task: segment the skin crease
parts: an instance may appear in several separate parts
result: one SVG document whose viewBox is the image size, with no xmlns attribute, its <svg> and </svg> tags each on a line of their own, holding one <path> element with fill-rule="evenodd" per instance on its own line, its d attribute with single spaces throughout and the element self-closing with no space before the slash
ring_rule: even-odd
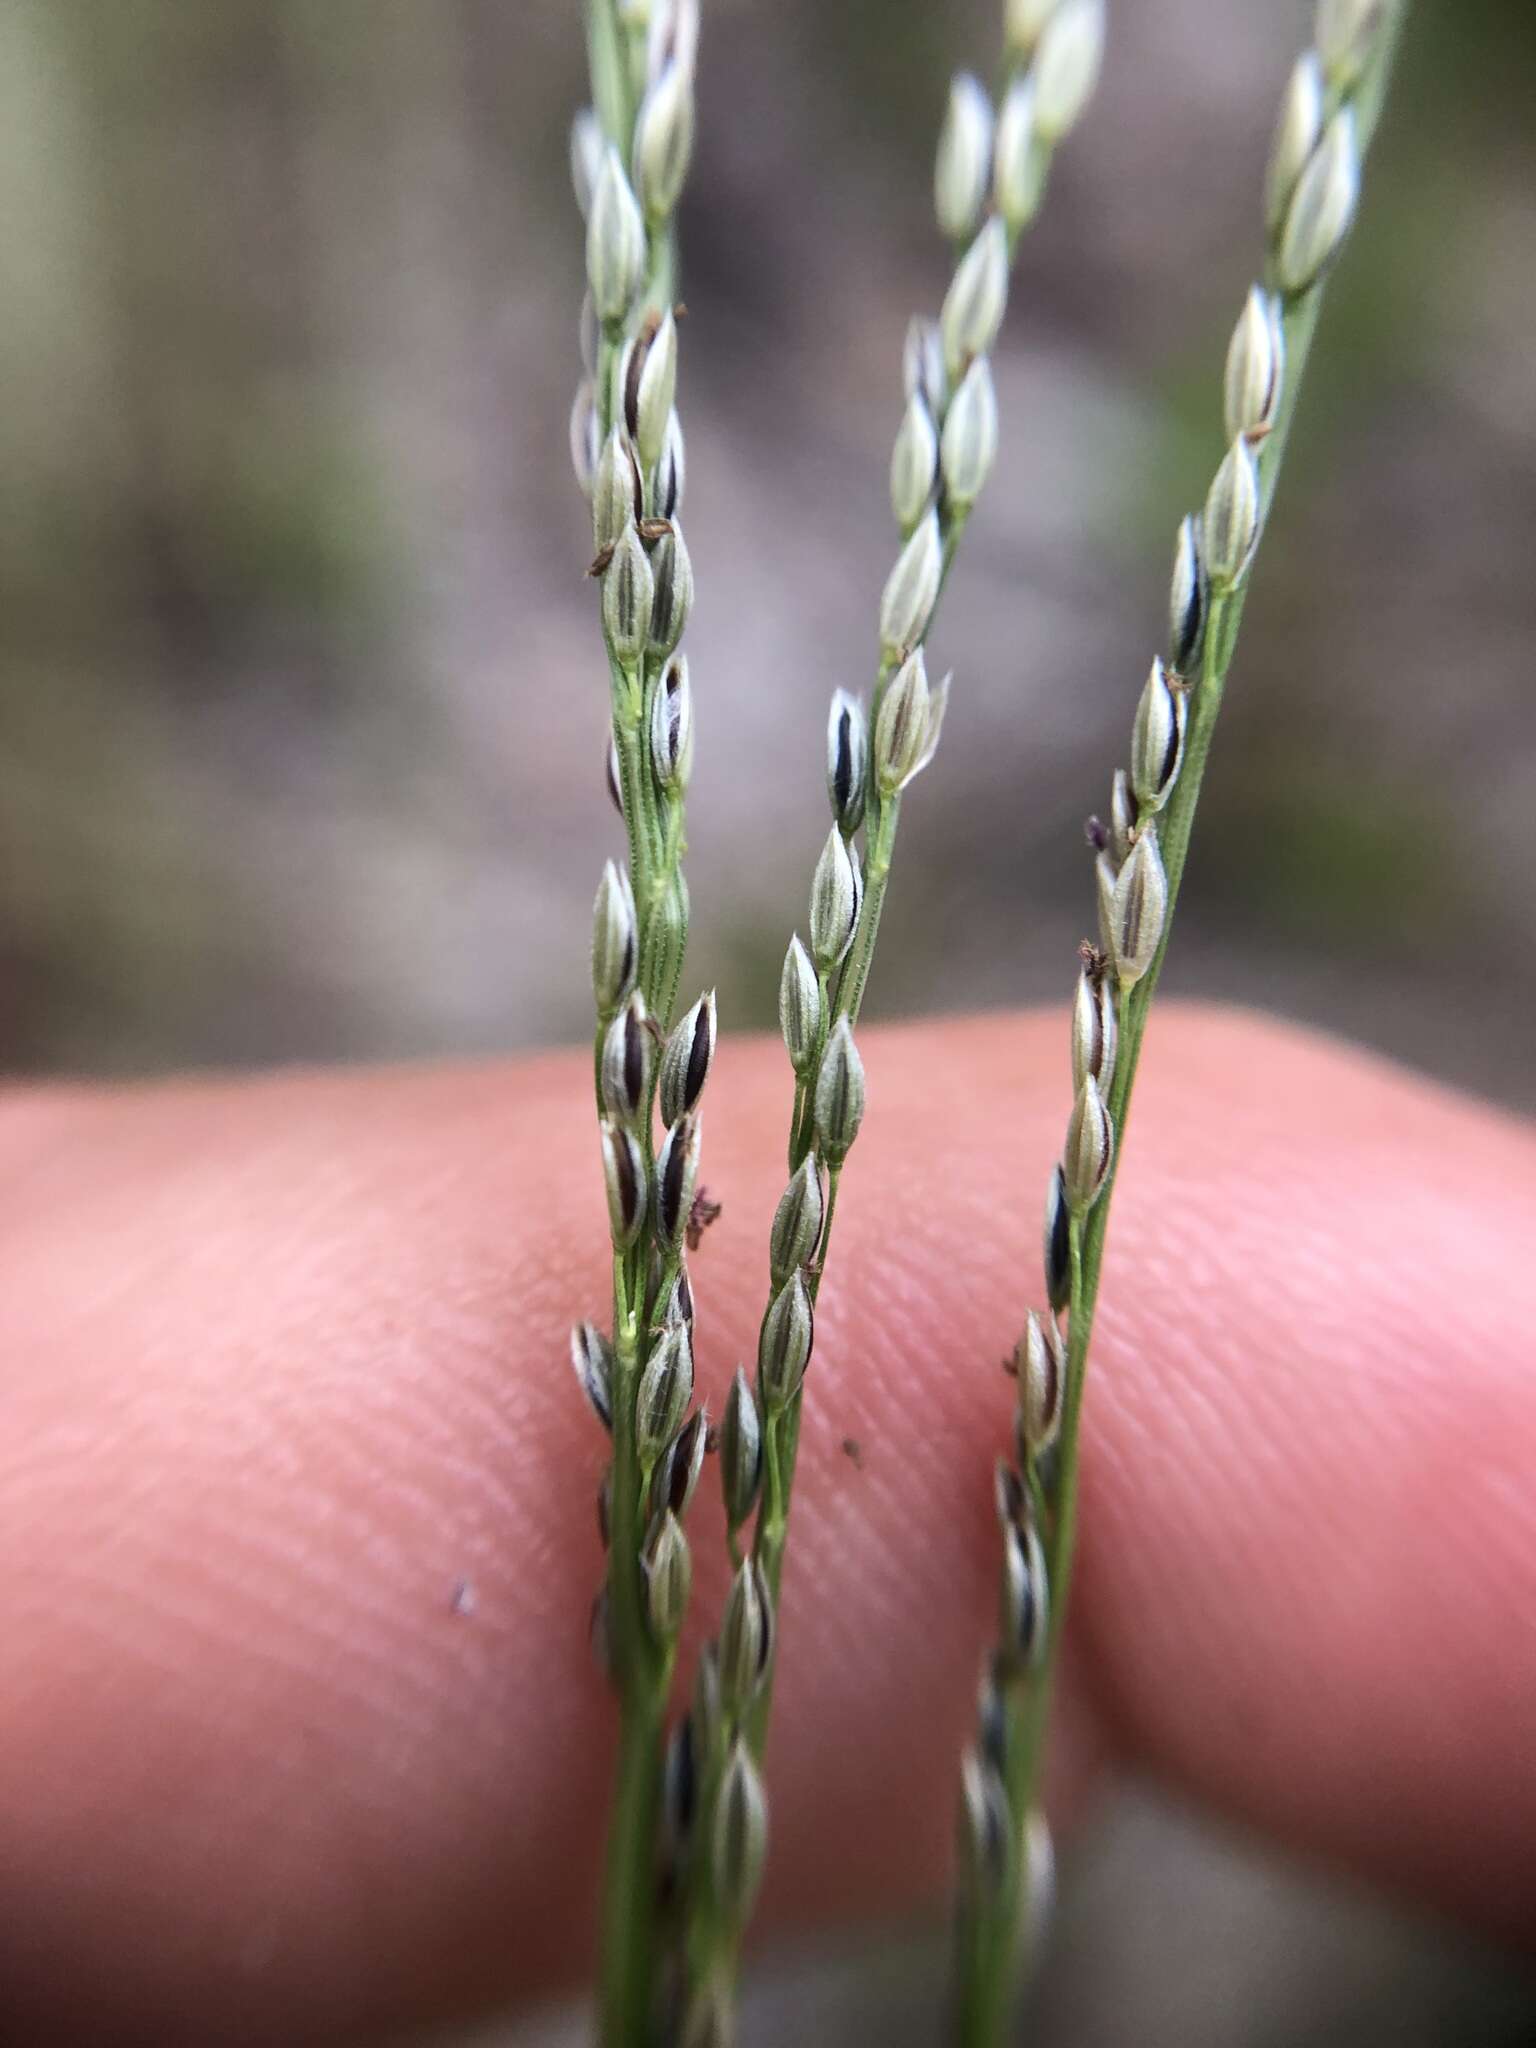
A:
<svg viewBox="0 0 1536 2048">
<path fill-rule="evenodd" d="M 577 1052 L 513 1065 L 14 1092 L 0 1103 L 0 1641 L 0 2041 L 338 2043 L 572 1981 L 588 1967 L 613 1720 L 584 1639 L 600 1562 L 591 1501 L 605 1451 L 565 1361 L 569 1320 L 605 1311 L 607 1279 L 589 1060 Z M 1536 1139 L 1530 1130 L 1349 1050 L 1253 1018 L 1159 1006 L 1117 1202 L 1084 1435 L 1083 1536 L 1057 1745 L 1066 1781 L 1113 1755 L 1284 1843 L 1519 1942 L 1536 1933 L 1536 1372 Z M 1056 1014 L 866 1033 L 871 1113 L 847 1173 L 813 1364 L 789 1563 L 773 1753 L 770 1924 L 940 1909 L 950 1853 L 955 1774 L 995 1595 L 990 1463 L 1007 1443 L 1011 1386 L 997 1368 L 1037 1290 L 1039 1208 L 1068 1107 L 1064 1022 Z M 695 1262 L 702 1386 L 716 1409 L 737 1358 L 751 1358 L 788 1110 L 782 1049 L 754 1042 L 724 1046 L 706 1096 L 704 1181 L 726 1206 Z M 700 1623 L 719 1603 L 719 1522 L 712 1466 L 693 1511 Z"/>
</svg>

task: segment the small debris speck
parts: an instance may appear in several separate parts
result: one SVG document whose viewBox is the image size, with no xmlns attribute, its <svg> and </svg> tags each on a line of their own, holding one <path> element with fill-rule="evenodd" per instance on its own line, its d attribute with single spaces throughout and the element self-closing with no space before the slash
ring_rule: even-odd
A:
<svg viewBox="0 0 1536 2048">
<path fill-rule="evenodd" d="M 467 1617 L 474 1613 L 477 1602 L 477 1596 L 472 1582 L 467 1579 L 460 1579 L 454 1584 L 450 1602 L 450 1611 L 455 1615 Z"/>
<path fill-rule="evenodd" d="M 858 1471 L 863 1469 L 863 1459 L 862 1448 L 858 1440 L 852 1437 L 845 1437 L 842 1441 L 841 1447 L 844 1454 Z"/>
</svg>

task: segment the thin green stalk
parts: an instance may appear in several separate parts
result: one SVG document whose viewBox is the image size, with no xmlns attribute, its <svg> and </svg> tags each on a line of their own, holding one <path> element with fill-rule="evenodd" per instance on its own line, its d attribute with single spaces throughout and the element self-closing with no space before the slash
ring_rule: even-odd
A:
<svg viewBox="0 0 1536 2048">
<path fill-rule="evenodd" d="M 635 1443 L 635 1395 L 641 1363 L 640 1333 L 636 1326 L 632 1260 L 616 1260 L 613 1478 L 609 1615 L 620 1687 L 621 1726 L 616 1788 L 610 1823 L 604 1898 L 600 1990 L 601 2038 L 605 2048 L 625 2048 L 646 2038 L 650 2016 L 660 1744 L 670 1668 L 646 1626 L 638 1557 L 641 1538 L 643 1481 Z"/>
<path fill-rule="evenodd" d="M 1114 1149 L 1099 1190 L 1071 1220 L 1065 1384 L 1058 1436 L 1051 1457 L 1029 1474 L 1031 1495 L 1047 1506 L 1039 1531 L 1050 1612 L 1042 1659 L 1023 1668 L 1003 1666 L 994 1676 L 1002 1712 L 1000 1779 L 1006 1798 L 1008 1840 L 990 1883 L 973 1883 L 961 1914 L 957 1959 L 957 2038 L 964 2048 L 1000 2048 L 1012 2031 L 1029 1933 L 1025 1828 L 1039 1806 L 1050 1701 L 1070 1592 L 1079 1502 L 1079 1441 L 1083 1398 L 1112 1200 L 1148 1018 L 1168 946 L 1198 803 L 1247 599 L 1251 554 L 1238 580 L 1210 595 L 1198 678 L 1189 679 L 1189 712 L 1181 765 L 1165 805 L 1141 829 L 1155 830 L 1166 886 L 1166 905 L 1151 965 L 1118 998 L 1118 1048 L 1104 1104 Z M 1263 532 L 1278 481 L 1323 298 L 1323 278 L 1288 296 L 1282 291 L 1284 264 L 1272 255 L 1267 286 L 1283 307 L 1285 373 L 1277 408 L 1257 448 L 1259 535 Z M 1364 161 L 1376 124 L 1404 16 L 1400 7 L 1387 19 L 1358 86 L 1329 94 L 1330 117 L 1346 99 L 1352 108 L 1359 159 Z"/>
</svg>

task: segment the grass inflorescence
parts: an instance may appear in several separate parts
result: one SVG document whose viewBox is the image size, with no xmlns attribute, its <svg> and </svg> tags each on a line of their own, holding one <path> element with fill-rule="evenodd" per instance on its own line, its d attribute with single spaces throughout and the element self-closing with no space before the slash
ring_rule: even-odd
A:
<svg viewBox="0 0 1536 2048">
<path fill-rule="evenodd" d="M 1018 1382 L 1016 1461 L 1000 1464 L 995 1493 L 1004 1546 L 998 1643 L 981 1681 L 976 1739 L 962 1766 L 957 2035 L 965 2048 L 992 2048 L 1009 2038 L 1022 1969 L 1049 1911 L 1053 1851 L 1040 1800 L 1047 1717 L 1070 1584 L 1078 1500 L 1078 1446 L 1085 1380 L 1114 1182 L 1150 1006 L 1167 949 L 1203 775 L 1236 645 L 1251 572 L 1267 521 L 1327 278 L 1347 236 L 1404 9 L 1378 0 L 1321 0 L 1314 44 L 1299 60 L 1285 88 L 1265 187 L 1265 277 L 1248 292 L 1228 347 L 1222 393 L 1226 448 L 1202 509 L 1177 528 L 1165 655 L 1154 659 L 1134 714 L 1128 763 L 1113 780 L 1108 819 L 1089 822 L 1098 909 L 1098 938 L 1083 945 L 1069 1033 L 1074 1096 L 1063 1151 L 1049 1181 L 1043 1237 L 1044 1307 L 1031 1312 L 1014 1358 Z"/>
</svg>

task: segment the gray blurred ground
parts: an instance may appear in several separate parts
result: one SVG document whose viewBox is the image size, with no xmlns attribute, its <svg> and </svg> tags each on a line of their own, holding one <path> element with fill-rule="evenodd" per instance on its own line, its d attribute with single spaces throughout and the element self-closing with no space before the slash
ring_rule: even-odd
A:
<svg viewBox="0 0 1536 2048">
<path fill-rule="evenodd" d="M 604 688 L 566 443 L 581 246 L 565 182 L 565 121 L 581 90 L 581 44 L 568 0 L 10 0 L 0 17 L 0 1063 L 22 1073 L 461 1052 L 584 1036 L 587 906 L 614 824 L 600 790 Z M 1523 1109 L 1536 1104 L 1533 635 L 1536 17 L 1527 0 L 1423 0 L 1359 238 L 1337 287 L 1253 603 L 1181 921 L 1175 982 L 1337 1027 Z M 1023 265 L 998 370 L 1005 459 L 967 540 L 934 644 L 958 684 L 942 758 L 908 809 L 872 1012 L 1060 999 L 1091 907 L 1078 825 L 1104 796 L 1160 625 L 1172 533 L 1220 452 L 1214 380 L 1256 253 L 1255 206 L 1273 99 L 1310 10 L 1229 0 L 1121 0 L 1099 109 L 1066 154 Z M 948 67 L 991 62 L 993 0 L 710 0 L 700 155 L 686 216 L 688 519 L 700 594 L 690 640 L 702 731 L 691 820 L 695 981 L 717 980 L 729 1026 L 767 1026 L 780 953 L 825 824 L 819 758 L 826 692 L 869 675 L 874 604 L 892 551 L 884 484 L 906 314 L 937 302 L 945 259 L 927 225 L 928 153 Z M 1217 1850 L 1133 1805 L 1087 1851 L 1037 2039 L 1146 2041 L 1529 2039 L 1536 2011 L 1490 1966 Z M 822 1971 L 780 1978 L 798 2039 L 900 2039 L 894 2022 L 857 2021 Z"/>
</svg>

